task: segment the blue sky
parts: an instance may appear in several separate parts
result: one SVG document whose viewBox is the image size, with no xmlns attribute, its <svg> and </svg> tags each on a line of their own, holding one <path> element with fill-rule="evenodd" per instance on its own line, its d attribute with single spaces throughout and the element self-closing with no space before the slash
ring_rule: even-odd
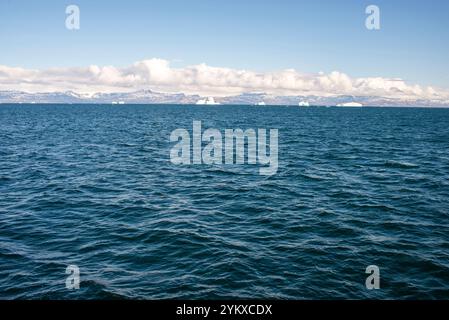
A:
<svg viewBox="0 0 449 320">
<path fill-rule="evenodd" d="M 422 1 L 408 0 L 374 0 L 370 1 L 356 0 L 294 1 L 272 0 L 164 0 L 158 1 L 148 0 L 106 1 L 98 0 L 48 1 L 0 0 L 0 38 L 2 46 L 0 53 L 0 65 L 35 68 L 99 65 L 125 66 L 141 60 L 155 57 L 169 60 L 174 68 L 203 63 L 213 66 L 252 70 L 262 72 L 292 68 L 305 73 L 340 71 L 354 77 L 399 77 L 411 82 L 426 85 L 449 87 L 449 0 Z M 79 5 L 81 12 L 81 30 L 71 32 L 65 28 L 65 7 L 70 4 Z M 365 7 L 370 4 L 379 5 L 381 12 L 381 31 L 370 31 L 365 28 Z"/>
</svg>

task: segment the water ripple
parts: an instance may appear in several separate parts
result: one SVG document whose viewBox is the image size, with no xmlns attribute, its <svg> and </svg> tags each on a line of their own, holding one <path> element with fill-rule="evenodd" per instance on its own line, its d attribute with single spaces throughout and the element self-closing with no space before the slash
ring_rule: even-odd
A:
<svg viewBox="0 0 449 320">
<path fill-rule="evenodd" d="M 355 110 L 332 108 L 277 108 L 165 106 L 27 106 L 1 105 L 0 113 L 0 299 L 143 299 L 180 298 L 371 299 L 445 299 L 449 298 L 449 227 L 448 223 L 449 177 L 449 110 L 363 108 Z M 169 160 L 169 134 L 176 128 L 191 129 L 192 120 L 203 120 L 203 128 L 278 128 L 280 135 L 278 174 L 270 177 L 259 176 L 257 166 L 173 166 Z M 365 290 L 365 268 L 372 263 L 381 267 L 381 291 Z M 65 288 L 65 268 L 72 263 L 81 268 L 80 290 L 70 291 Z"/>
</svg>

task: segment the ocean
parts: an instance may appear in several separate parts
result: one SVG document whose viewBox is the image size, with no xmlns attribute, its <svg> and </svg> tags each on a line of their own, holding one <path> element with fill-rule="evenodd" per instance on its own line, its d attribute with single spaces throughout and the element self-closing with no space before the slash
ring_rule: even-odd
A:
<svg viewBox="0 0 449 320">
<path fill-rule="evenodd" d="M 296 299 L 448 299 L 449 293 L 449 109 L 413 108 L 360 108 L 151 105 L 5 105 L 0 105 L 0 298 L 5 299 Z M 256 128 L 279 129 L 278 171 L 270 176 L 259 175 L 259 165 L 175 165 L 170 160 L 170 133 L 177 128 L 191 130 L 193 121 L 201 121 L 203 128 Z M 366 268 L 371 265 L 379 266 L 380 289 L 366 289 Z M 66 267 L 76 265 L 80 273 L 79 289 L 68 289 Z"/>
</svg>

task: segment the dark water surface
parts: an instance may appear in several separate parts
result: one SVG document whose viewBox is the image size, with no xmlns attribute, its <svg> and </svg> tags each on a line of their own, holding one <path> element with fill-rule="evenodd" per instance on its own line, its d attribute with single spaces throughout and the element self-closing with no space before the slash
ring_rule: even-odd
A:
<svg viewBox="0 0 449 320">
<path fill-rule="evenodd" d="M 449 298 L 449 109 L 245 107 L 51 105 L 0 105 L 0 298 L 55 299 L 128 298 L 295 298 L 299 299 L 362 298 Z M 255 165 L 175 166 L 169 160 L 169 134 L 176 128 L 192 129 L 192 120 L 203 120 L 203 128 L 279 128 L 279 170 L 275 176 L 260 176 Z M 78 265 L 81 271 L 81 289 L 72 291 L 65 288 L 65 268 L 70 264 Z M 365 289 L 365 268 L 373 263 L 381 268 L 381 290 Z"/>
</svg>

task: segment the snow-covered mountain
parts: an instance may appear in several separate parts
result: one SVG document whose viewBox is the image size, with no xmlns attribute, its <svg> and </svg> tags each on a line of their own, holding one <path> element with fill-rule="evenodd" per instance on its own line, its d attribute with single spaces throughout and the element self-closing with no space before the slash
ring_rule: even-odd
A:
<svg viewBox="0 0 449 320">
<path fill-rule="evenodd" d="M 176 94 L 157 93 L 150 90 L 143 90 L 129 93 L 97 93 L 92 95 L 80 94 L 72 91 L 44 93 L 29 93 L 18 91 L 0 91 L 0 103 L 84 103 L 94 103 L 109 104 L 113 103 L 142 104 L 150 104 L 154 103 L 169 104 L 194 104 L 202 97 L 194 95 L 188 96 L 182 93 Z"/>
<path fill-rule="evenodd" d="M 324 97 L 326 96 L 317 96 L 313 95 L 305 96 L 300 95 L 296 96 L 277 96 L 261 93 L 251 93 L 249 94 L 243 94 L 236 96 L 221 98 L 217 98 L 217 101 L 223 104 L 244 104 L 250 105 L 259 104 L 262 100 L 265 105 L 283 105 L 296 106 L 300 105 L 319 106 L 333 106 L 351 104 L 351 105 L 358 104 L 365 106 L 381 106 L 424 107 L 449 107 L 449 101 L 435 100 L 416 100 L 411 99 L 409 100 L 370 96 L 351 96 L 345 95 Z"/>
<path fill-rule="evenodd" d="M 416 106 L 433 107 L 442 106 L 449 107 L 449 101 L 435 100 L 409 100 L 370 96 L 351 96 L 345 95 L 325 97 L 312 95 L 308 96 L 299 95 L 297 96 L 279 96 L 262 93 L 246 93 L 238 95 L 225 97 L 212 97 L 208 96 L 204 97 L 197 95 L 188 95 L 181 93 L 165 93 L 155 92 L 151 90 L 141 90 L 139 91 L 124 93 L 98 93 L 90 95 L 86 94 L 81 94 L 71 91 L 59 92 L 29 93 L 21 91 L 0 91 L 0 103 L 55 103 L 64 104 L 87 103 L 110 104 L 196 104 L 201 101 L 207 101 L 207 99 L 213 99 L 217 104 L 226 105 L 281 105 L 298 106 L 299 103 L 307 104 L 311 106 L 333 106 L 349 104 L 361 104 L 364 106 Z"/>
</svg>

